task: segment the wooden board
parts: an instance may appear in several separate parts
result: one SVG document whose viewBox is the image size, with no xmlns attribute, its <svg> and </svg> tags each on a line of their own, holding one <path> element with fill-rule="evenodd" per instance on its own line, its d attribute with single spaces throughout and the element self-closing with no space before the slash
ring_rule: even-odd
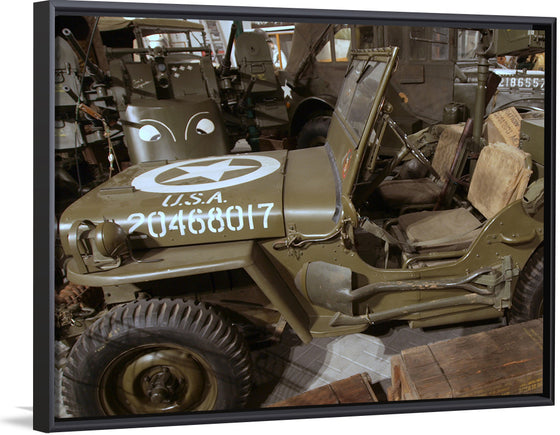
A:
<svg viewBox="0 0 560 435">
<path fill-rule="evenodd" d="M 490 331 L 405 350 L 391 359 L 392 375 L 392 384 L 388 392 L 388 400 L 412 400 L 446 398 L 492 396 L 542 393 L 543 342 L 542 338 L 543 330 L 542 318 L 521 324 L 500 328 Z"/>
<path fill-rule="evenodd" d="M 271 405 L 271 407 L 305 406 L 314 405 L 328 405 L 339 404 L 362 403 L 376 402 L 378 401 L 373 391 L 370 378 L 366 373 L 361 373 L 309 391 L 280 402 Z"/>
</svg>

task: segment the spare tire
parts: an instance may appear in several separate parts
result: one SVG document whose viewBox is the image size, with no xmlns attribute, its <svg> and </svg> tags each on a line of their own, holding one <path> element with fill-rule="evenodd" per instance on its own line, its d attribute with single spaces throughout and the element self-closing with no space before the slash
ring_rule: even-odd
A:
<svg viewBox="0 0 560 435">
<path fill-rule="evenodd" d="M 301 149 L 324 145 L 326 142 L 331 120 L 331 116 L 317 116 L 306 122 L 302 128 L 297 138 L 297 149 Z"/>
</svg>

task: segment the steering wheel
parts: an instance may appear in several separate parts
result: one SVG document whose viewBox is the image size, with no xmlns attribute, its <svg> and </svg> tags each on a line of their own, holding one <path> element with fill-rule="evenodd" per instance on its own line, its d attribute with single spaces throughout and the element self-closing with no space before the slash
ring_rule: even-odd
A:
<svg viewBox="0 0 560 435">
<path fill-rule="evenodd" d="M 424 166 L 432 173 L 437 180 L 441 177 L 434 168 L 426 156 L 408 139 L 406 134 L 402 130 L 390 117 L 388 113 L 384 113 L 382 122 L 387 124 L 395 133 L 403 145 L 401 149 L 398 153 L 380 172 L 375 174 L 372 178 L 367 180 L 367 187 L 363 186 L 360 192 L 354 196 L 354 201 L 356 205 L 366 202 L 368 198 L 374 191 L 397 166 L 409 152 Z"/>
<path fill-rule="evenodd" d="M 399 127 L 397 123 L 387 116 L 387 121 L 392 130 L 394 131 L 403 145 L 403 147 L 399 153 L 395 156 L 394 160 L 390 165 L 393 170 L 397 165 L 409 151 L 420 163 L 426 167 L 429 171 L 437 180 L 441 177 L 434 168 L 429 160 L 407 137 L 406 133 Z"/>
</svg>

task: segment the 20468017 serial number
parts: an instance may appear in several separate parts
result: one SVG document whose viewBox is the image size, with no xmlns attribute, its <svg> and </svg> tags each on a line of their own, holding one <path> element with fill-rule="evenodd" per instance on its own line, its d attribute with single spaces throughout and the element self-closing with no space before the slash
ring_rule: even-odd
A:
<svg viewBox="0 0 560 435">
<path fill-rule="evenodd" d="M 205 212 L 198 208 L 187 211 L 181 209 L 172 214 L 161 211 L 154 211 L 148 214 L 140 213 L 132 213 L 126 221 L 131 225 L 128 231 L 131 234 L 137 231 L 142 231 L 145 227 L 149 235 L 155 238 L 161 238 L 172 232 L 176 231 L 181 235 L 191 234 L 196 235 L 207 233 L 220 233 L 226 231 L 236 232 L 246 229 L 253 230 L 257 227 L 267 229 L 269 225 L 269 219 L 270 213 L 275 203 L 260 203 L 255 205 L 249 204 L 245 206 L 233 205 L 226 208 L 214 207 Z"/>
</svg>

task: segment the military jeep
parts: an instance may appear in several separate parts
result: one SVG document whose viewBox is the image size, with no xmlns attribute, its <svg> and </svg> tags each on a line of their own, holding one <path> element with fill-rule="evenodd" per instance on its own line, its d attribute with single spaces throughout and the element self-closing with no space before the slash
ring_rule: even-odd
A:
<svg viewBox="0 0 560 435">
<path fill-rule="evenodd" d="M 71 315 L 82 317 L 66 329 L 78 338 L 70 352 L 63 376 L 62 395 L 70 415 L 82 417 L 213 410 L 242 408 L 251 388 L 250 344 L 258 330 L 279 330 L 286 322 L 305 344 L 318 337 L 357 333 L 385 321 L 400 320 L 419 327 L 501 317 L 508 312 L 515 321 L 541 316 L 543 296 L 543 183 L 541 178 L 526 188 L 531 175 L 531 155 L 511 145 L 491 144 L 481 150 L 466 196 L 458 189 L 449 201 L 407 212 L 396 206 L 394 214 L 372 208 L 371 195 L 391 192 L 436 190 L 443 176 L 391 119 L 384 93 L 397 63 L 398 48 L 353 51 L 324 147 L 241 154 L 170 162 L 145 162 L 123 171 L 70 206 L 60 218 L 59 231 L 67 257 L 67 280 L 92 292 L 101 292 L 102 303 L 94 307 L 84 302 Z M 430 170 L 427 179 L 388 180 L 408 152 Z M 377 158 L 383 134 L 392 128 L 403 144 L 401 152 L 388 162 Z M 409 186 L 391 186 L 391 180 Z"/>
</svg>

